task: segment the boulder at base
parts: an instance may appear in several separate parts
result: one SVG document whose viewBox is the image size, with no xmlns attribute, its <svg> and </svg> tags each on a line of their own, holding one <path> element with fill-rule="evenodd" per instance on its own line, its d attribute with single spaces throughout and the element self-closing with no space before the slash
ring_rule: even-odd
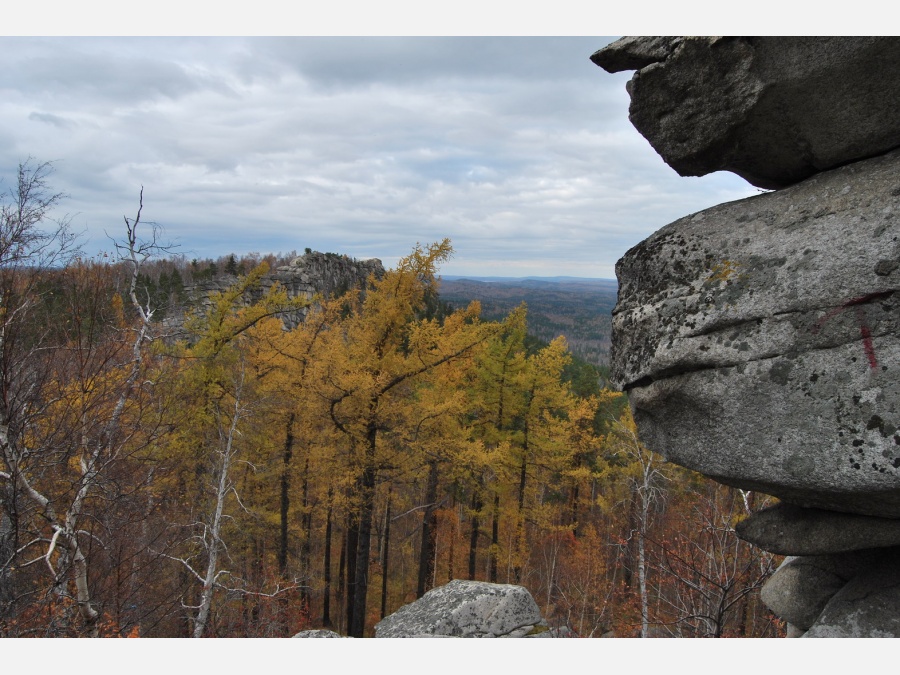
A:
<svg viewBox="0 0 900 675">
<path fill-rule="evenodd" d="M 647 447 L 682 465 L 733 486 L 768 493 L 800 506 L 900 519 L 900 295 L 900 153 L 896 152 L 822 173 L 793 187 L 718 206 L 673 222 L 628 251 L 618 263 L 619 300 L 613 314 L 611 366 L 615 382 L 628 392 L 640 436 Z"/>
<path fill-rule="evenodd" d="M 900 558 L 900 548 L 875 549 L 880 558 L 879 563 L 871 565 L 851 580 L 831 598 L 816 621 L 803 637 L 895 638 L 900 636 Z"/>
<path fill-rule="evenodd" d="M 443 586 L 430 590 L 416 601 L 403 607 L 377 624 L 375 630 L 375 638 L 446 637 L 526 637 L 529 633 L 546 632 L 546 624 L 541 617 L 539 608 L 528 590 L 521 586 L 462 580 L 454 580 Z"/>
<path fill-rule="evenodd" d="M 305 630 L 298 633 L 293 636 L 295 638 L 341 638 L 345 637 L 333 631 L 325 629 L 311 629 L 309 630 Z"/>
</svg>

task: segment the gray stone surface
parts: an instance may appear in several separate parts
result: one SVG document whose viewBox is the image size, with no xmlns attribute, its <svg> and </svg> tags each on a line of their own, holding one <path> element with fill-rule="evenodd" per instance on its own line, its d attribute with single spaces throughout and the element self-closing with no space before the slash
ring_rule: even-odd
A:
<svg viewBox="0 0 900 675">
<path fill-rule="evenodd" d="M 756 513 L 736 525 L 736 532 L 739 537 L 767 551 L 783 555 L 818 555 L 900 545 L 900 520 L 834 512 L 817 509 L 806 509 L 785 503 L 781 503 Z"/>
<path fill-rule="evenodd" d="M 414 637 L 525 637 L 537 627 L 545 626 L 538 607 L 530 593 L 521 586 L 462 580 L 453 580 L 447 584 L 429 591 L 418 600 L 403 607 L 377 624 L 375 630 L 375 638 Z"/>
<path fill-rule="evenodd" d="M 675 36 L 635 37 L 630 36 L 621 38 L 594 53 L 590 58 L 594 63 L 610 73 L 620 72 L 626 70 L 639 70 L 652 64 L 664 61 L 684 38 Z"/>
<path fill-rule="evenodd" d="M 802 556 L 788 556 L 763 587 L 760 598 L 767 607 L 802 633 L 816 623 L 826 606 L 848 583 L 885 563 L 894 564 L 897 560 L 897 548 L 870 549 L 830 555 Z"/>
<path fill-rule="evenodd" d="M 802 558 L 788 557 L 762 588 L 760 597 L 764 604 L 780 618 L 799 629 L 805 631 L 815 622 L 830 599 L 847 583 L 847 579 L 837 574 L 830 560 L 820 560 L 816 558 Z"/>
<path fill-rule="evenodd" d="M 627 87 L 631 96 L 630 119 L 668 164 L 683 176 L 698 176 L 724 169 L 735 173 L 761 188 L 779 188 L 795 183 L 818 172 L 883 153 L 900 146 L 900 45 L 900 37 L 687 37 L 682 39 L 656 38 L 624 38 L 593 54 L 592 60 L 611 72 L 638 69 Z"/>
<path fill-rule="evenodd" d="M 305 630 L 298 633 L 293 636 L 295 638 L 342 638 L 346 637 L 339 634 L 333 631 L 324 629 L 313 629 L 309 630 Z"/>
<path fill-rule="evenodd" d="M 613 316 L 612 373 L 617 384 L 628 390 L 640 436 L 647 446 L 675 462 L 734 486 L 762 491 L 798 505 L 884 517 L 900 518 L 900 307 L 896 293 L 900 279 L 900 155 L 896 152 L 818 175 L 794 187 L 715 207 L 671 223 L 629 251 L 618 263 L 619 301 Z"/>
<path fill-rule="evenodd" d="M 816 621 L 803 636 L 804 638 L 833 637 L 867 638 L 884 637 L 900 637 L 900 548 L 883 549 L 879 563 L 869 566 L 852 579 L 831 598 Z"/>
</svg>

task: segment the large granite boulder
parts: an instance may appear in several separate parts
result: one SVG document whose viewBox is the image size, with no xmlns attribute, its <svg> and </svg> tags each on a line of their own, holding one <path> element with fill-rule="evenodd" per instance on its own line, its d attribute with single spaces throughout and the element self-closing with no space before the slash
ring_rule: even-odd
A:
<svg viewBox="0 0 900 675">
<path fill-rule="evenodd" d="M 900 39 L 892 37 L 653 37 L 649 38 L 624 38 L 594 53 L 591 60 L 610 72 L 638 69 L 627 88 L 631 97 L 630 120 L 670 166 L 683 176 L 697 176 L 720 170 L 732 171 L 759 187 L 780 189 L 821 171 L 886 152 L 900 145 Z"/>
<path fill-rule="evenodd" d="M 346 637 L 339 634 L 333 631 L 325 629 L 308 629 L 293 635 L 293 638 L 342 638 Z"/>
<path fill-rule="evenodd" d="M 831 597 L 815 621 L 803 637 L 843 637 L 858 638 L 881 637 L 900 637 L 900 554 L 900 548 L 877 549 L 878 561 L 869 564 Z"/>
<path fill-rule="evenodd" d="M 521 586 L 462 580 L 453 580 L 446 585 L 430 590 L 419 599 L 380 621 L 375 627 L 375 638 L 412 637 L 523 637 L 540 634 L 547 631 L 547 624 L 542 618 L 538 607 L 530 593 Z"/>
<path fill-rule="evenodd" d="M 674 461 L 730 485 L 779 496 L 784 502 L 753 515 L 735 528 L 741 537 L 771 552 L 791 555 L 762 589 L 761 599 L 788 624 L 789 637 L 900 637 L 900 348 L 900 221 L 900 118 L 894 112 L 900 100 L 900 40 L 891 38 L 625 38 L 594 54 L 593 60 L 610 71 L 638 69 L 629 86 L 632 121 L 671 166 L 684 175 L 700 175 L 721 169 L 732 170 L 760 187 L 784 189 L 690 215 L 666 226 L 627 253 L 618 263 L 619 301 L 614 313 L 611 363 L 614 380 L 627 391 L 643 443 Z"/>
<path fill-rule="evenodd" d="M 871 517 L 818 509 L 804 508 L 783 502 L 755 513 L 736 525 L 735 530 L 740 538 L 767 551 L 783 555 L 796 556 L 814 556 L 855 551 L 874 548 L 900 546 L 900 519 Z"/>
<path fill-rule="evenodd" d="M 617 265 L 620 298 L 614 311 L 611 362 L 614 380 L 629 393 L 640 436 L 646 445 L 669 459 L 732 486 L 762 491 L 798 505 L 891 518 L 900 518 L 900 299 L 896 295 L 900 280 L 900 151 L 817 175 L 793 187 L 726 204 L 674 221 L 627 252 Z"/>
<path fill-rule="evenodd" d="M 761 599 L 777 615 L 791 625 L 791 637 L 900 637 L 900 557 L 900 547 L 888 547 L 835 555 L 788 557 L 762 589 Z"/>
</svg>

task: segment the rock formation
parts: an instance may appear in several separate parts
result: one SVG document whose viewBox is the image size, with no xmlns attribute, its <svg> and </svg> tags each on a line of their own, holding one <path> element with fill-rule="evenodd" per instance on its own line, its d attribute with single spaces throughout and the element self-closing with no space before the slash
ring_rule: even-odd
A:
<svg viewBox="0 0 900 675">
<path fill-rule="evenodd" d="M 333 631 L 324 629 L 312 629 L 308 630 L 305 630 L 293 635 L 293 638 L 341 638 L 345 637 Z"/>
<path fill-rule="evenodd" d="M 381 276 L 385 272 L 380 259 L 357 260 L 344 255 L 308 251 L 305 255 L 295 258 L 290 264 L 271 271 L 262 278 L 260 285 L 246 301 L 251 302 L 260 299 L 276 282 L 286 290 L 288 298 L 303 297 L 310 300 L 317 294 L 328 296 L 339 295 L 352 288 L 364 287 L 370 275 Z M 215 279 L 198 283 L 187 287 L 186 291 L 192 302 L 204 306 L 209 304 L 212 294 L 223 291 L 236 282 L 238 278 L 228 275 L 223 275 Z M 288 329 L 296 327 L 305 318 L 307 310 L 303 309 L 280 317 Z"/>
<path fill-rule="evenodd" d="M 630 120 L 670 166 L 684 176 L 699 176 L 718 170 L 730 170 L 762 188 L 781 188 L 821 171 L 883 153 L 900 146 L 900 90 L 896 75 L 900 67 L 900 41 L 890 37 L 829 38 L 659 37 L 655 38 L 625 38 L 595 53 L 591 59 L 609 72 L 638 69 L 628 86 L 631 97 Z"/>
<path fill-rule="evenodd" d="M 481 637 L 485 638 L 537 636 L 549 632 L 546 621 L 542 619 L 539 608 L 530 593 L 521 586 L 462 580 L 454 580 L 443 586 L 430 590 L 417 600 L 384 619 L 375 626 L 375 638 L 407 637 Z"/>
<path fill-rule="evenodd" d="M 375 638 L 577 638 L 578 634 L 566 626 L 549 628 L 530 592 L 522 586 L 463 580 L 453 580 L 447 584 L 429 591 L 416 601 L 404 606 L 375 625 Z M 301 631 L 292 637 L 298 638 L 335 638 L 346 637 L 330 630 L 317 629 Z"/>
<path fill-rule="evenodd" d="M 625 38 L 597 52 L 591 59 L 608 70 L 639 69 L 629 84 L 631 121 L 681 175 L 700 175 L 724 168 L 757 185 L 784 189 L 709 209 L 671 223 L 626 253 L 616 266 L 621 289 L 613 320 L 612 371 L 616 382 L 628 392 L 641 438 L 650 449 L 726 484 L 779 496 L 783 506 L 750 517 L 737 534 L 770 551 L 803 557 L 788 560 L 772 578 L 762 598 L 793 626 L 791 633 L 812 636 L 899 636 L 900 580 L 897 560 L 900 529 L 900 295 L 900 149 L 900 119 L 894 111 L 900 99 L 900 38 L 682 38 Z"/>
</svg>

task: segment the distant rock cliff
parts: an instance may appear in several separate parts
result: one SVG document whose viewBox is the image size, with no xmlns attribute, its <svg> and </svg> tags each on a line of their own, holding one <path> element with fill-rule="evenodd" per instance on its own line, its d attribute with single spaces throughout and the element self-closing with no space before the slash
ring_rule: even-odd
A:
<svg viewBox="0 0 900 675">
<path fill-rule="evenodd" d="M 279 267 L 264 276 L 259 286 L 246 301 L 252 302 L 260 298 L 277 282 L 286 290 L 289 298 L 302 297 L 312 299 L 317 293 L 327 297 L 340 295 L 352 288 L 364 288 L 370 276 L 381 277 L 384 273 L 384 268 L 380 259 L 357 260 L 344 255 L 311 251 L 296 258 L 288 265 Z M 236 282 L 238 278 L 228 275 L 222 275 L 212 280 L 204 281 L 186 287 L 187 294 L 193 304 L 208 307 L 212 294 L 226 290 Z M 287 328 L 294 328 L 305 318 L 307 310 L 303 309 L 281 317 Z"/>
<path fill-rule="evenodd" d="M 791 634 L 813 636 L 900 636 L 900 533 L 900 247 L 900 150 L 900 38 L 684 38 L 625 38 L 597 52 L 591 60 L 609 70 L 639 69 L 629 84 L 632 122 L 681 175 L 702 175 L 719 169 L 732 170 L 757 186 L 784 189 L 709 209 L 672 222 L 627 252 L 616 266 L 620 292 L 614 312 L 611 363 L 613 377 L 628 393 L 642 441 L 669 459 L 728 484 L 781 497 L 781 506 L 755 515 L 738 527 L 738 535 L 772 552 L 794 555 L 773 577 L 762 599 L 792 625 Z"/>
</svg>

